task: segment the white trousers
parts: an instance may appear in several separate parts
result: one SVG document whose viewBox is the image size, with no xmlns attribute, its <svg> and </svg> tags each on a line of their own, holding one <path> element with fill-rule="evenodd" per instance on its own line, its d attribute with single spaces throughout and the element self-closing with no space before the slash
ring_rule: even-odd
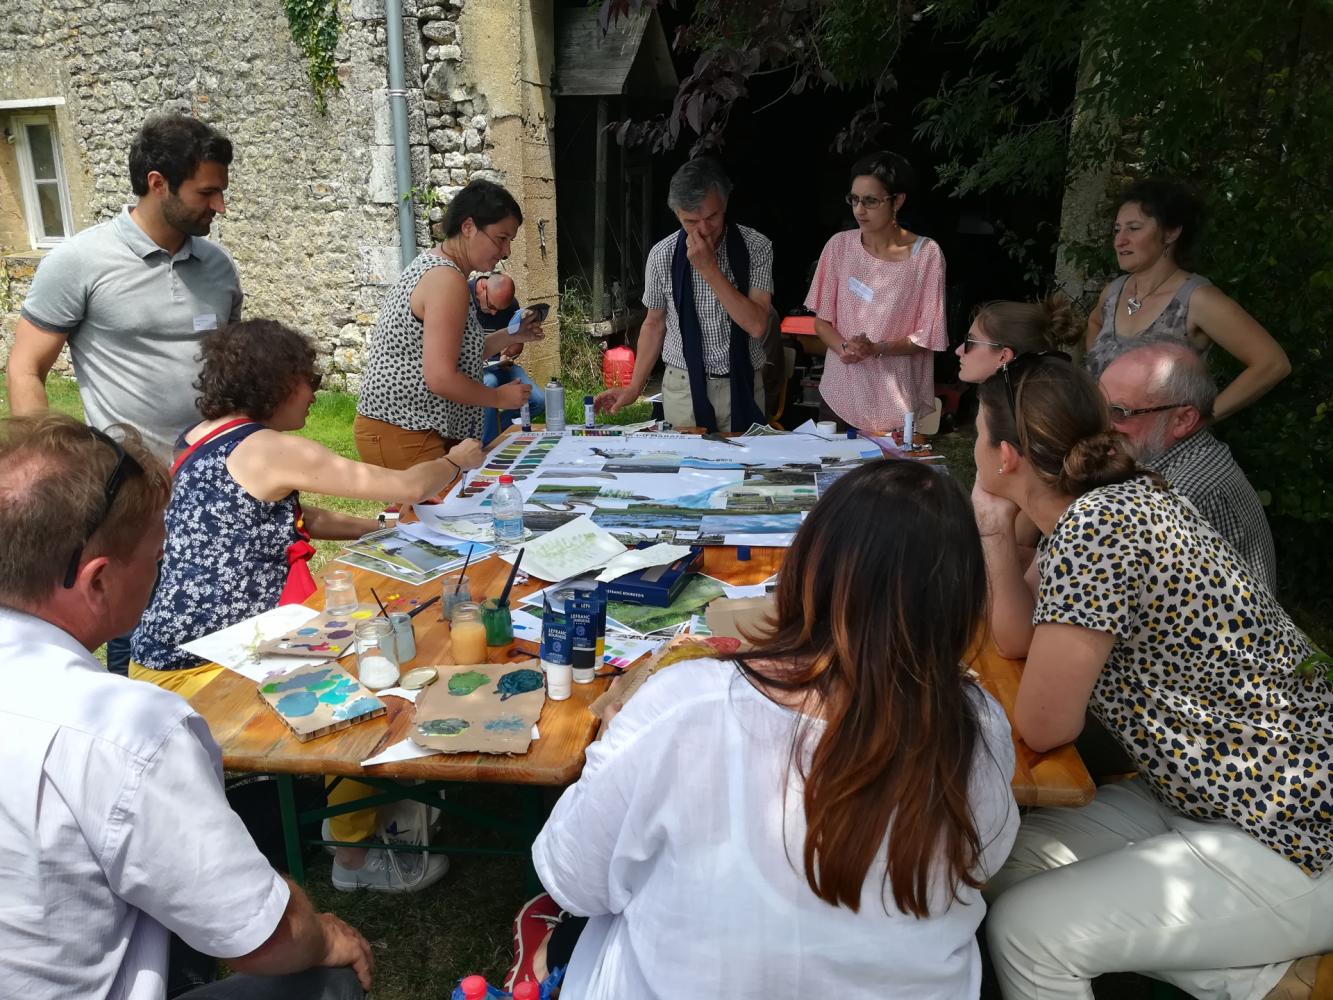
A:
<svg viewBox="0 0 1333 1000">
<path fill-rule="evenodd" d="M 1010 858 L 988 885 L 987 931 L 990 953 L 1005 1000 L 1093 999 L 1090 979 L 1107 972 L 1137 972 L 1170 982 L 1195 997 L 1222 1000 L 1260 1000 L 1274 987 L 1294 958 L 1333 950 L 1333 868 L 1314 879 L 1230 823 L 1195 821 L 1157 803 L 1137 780 L 1099 788 L 1094 802 L 1083 808 L 1038 808 L 1024 817 Z"/>
</svg>

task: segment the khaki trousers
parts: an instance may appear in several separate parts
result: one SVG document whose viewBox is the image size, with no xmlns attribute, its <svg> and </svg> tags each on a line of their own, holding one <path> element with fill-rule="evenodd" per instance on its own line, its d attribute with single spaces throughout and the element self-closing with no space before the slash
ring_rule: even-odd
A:
<svg viewBox="0 0 1333 1000">
<path fill-rule="evenodd" d="M 443 458 L 450 449 L 459 443 L 459 439 L 444 438 L 435 430 L 416 431 L 407 429 L 357 413 L 353 425 L 354 437 L 359 457 L 363 462 L 395 470 L 405 470 L 423 462 Z"/>
<path fill-rule="evenodd" d="M 662 395 L 664 419 L 677 428 L 697 427 L 701 425 L 695 417 L 688 373 L 685 369 L 666 365 L 662 386 Z M 731 431 L 731 384 L 729 379 L 723 378 L 706 379 L 708 398 L 714 410 L 719 431 L 725 433 Z M 762 379 L 756 372 L 754 387 L 754 398 L 760 412 L 766 412 L 764 408 L 765 397 Z M 737 428 L 742 431 L 749 428 Z"/>
</svg>

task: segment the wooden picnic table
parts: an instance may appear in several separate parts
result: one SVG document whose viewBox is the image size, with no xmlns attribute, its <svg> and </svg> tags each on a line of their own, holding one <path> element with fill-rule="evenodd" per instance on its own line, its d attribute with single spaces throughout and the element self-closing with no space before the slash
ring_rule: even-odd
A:
<svg viewBox="0 0 1333 1000">
<path fill-rule="evenodd" d="M 386 698 L 387 714 L 303 744 L 257 696 L 255 683 L 226 670 L 191 699 L 222 749 L 225 768 L 235 771 L 531 785 L 557 787 L 572 783 L 582 770 L 585 750 L 595 736 L 600 721 L 587 708 L 607 686 L 604 678 L 587 685 L 574 685 L 571 699 L 545 702 L 538 724 L 540 737 L 524 755 L 445 754 L 364 768 L 359 763 L 408 736 L 415 706 L 399 698 Z M 1012 789 L 1020 806 L 1082 805 L 1091 800 L 1095 789 L 1072 744 L 1039 755 L 1015 738 L 1018 759 Z M 751 548 L 749 560 L 738 560 L 735 547 L 710 547 L 705 550 L 704 571 L 734 585 L 760 583 L 778 570 L 787 550 L 776 548 Z M 971 665 L 1011 717 L 1022 669 L 1021 661 L 1005 659 L 988 642 Z M 417 656 L 408 666 L 453 664 L 448 624 L 439 618 L 438 603 L 415 617 Z M 400 595 L 395 604 L 407 607 L 413 598 L 423 602 L 440 591 L 441 580 L 417 588 L 360 568 L 352 569 L 359 597 L 368 603 L 372 586 L 387 603 L 391 594 Z M 473 596 L 498 595 L 510 566 L 494 556 L 469 568 Z M 508 648 L 490 648 L 489 660 L 498 664 L 536 654 L 531 644 L 519 642 Z M 514 587 L 518 597 L 541 588 L 542 582 L 534 581 Z M 349 656 L 340 663 L 355 674 L 355 657 Z M 322 608 L 322 591 L 307 603 Z"/>
<path fill-rule="evenodd" d="M 574 686 L 569 700 L 545 702 L 538 722 L 539 736 L 522 755 L 466 753 L 443 754 L 365 767 L 360 763 L 409 736 L 416 706 L 402 698 L 386 697 L 387 714 L 304 743 L 258 696 L 255 683 L 225 669 L 190 700 L 208 724 L 228 770 L 276 775 L 289 872 L 299 882 L 305 877 L 300 825 L 359 809 L 411 798 L 482 824 L 516 832 L 516 846 L 469 848 L 432 846 L 429 850 L 480 853 L 524 854 L 544 821 L 543 791 L 564 787 L 577 779 L 601 721 L 588 708 L 607 687 L 609 678 Z M 1022 806 L 1077 806 L 1091 801 L 1095 787 L 1072 744 L 1038 755 L 1015 736 L 1016 764 L 1012 791 Z M 752 547 L 743 561 L 736 547 L 706 547 L 702 571 L 731 584 L 760 584 L 780 568 L 787 549 Z M 437 595 L 451 574 L 419 588 L 362 568 L 351 568 L 362 605 L 370 604 L 372 586 L 390 610 L 406 610 Z M 297 811 L 293 775 L 358 779 L 372 790 L 355 802 L 304 812 Z M 987 640 L 970 664 L 1012 720 L 1022 662 L 1003 658 Z M 517 820 L 473 811 L 455 795 L 442 804 L 435 791 L 441 784 L 462 791 L 485 784 L 511 785 L 522 792 L 522 814 Z M 414 618 L 417 654 L 405 667 L 454 664 L 448 622 L 441 620 L 438 602 Z M 493 556 L 469 567 L 470 592 L 477 601 L 501 592 L 510 565 Z M 490 662 L 503 663 L 534 656 L 538 650 L 529 642 L 487 649 Z M 540 580 L 515 585 L 511 602 L 543 587 Z M 305 603 L 322 609 L 323 586 Z M 357 671 L 354 655 L 339 662 L 354 675 Z"/>
</svg>

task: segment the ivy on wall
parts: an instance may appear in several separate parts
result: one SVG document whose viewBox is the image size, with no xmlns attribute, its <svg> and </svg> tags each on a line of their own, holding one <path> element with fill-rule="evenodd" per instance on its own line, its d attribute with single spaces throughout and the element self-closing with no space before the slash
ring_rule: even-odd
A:
<svg viewBox="0 0 1333 1000">
<path fill-rule="evenodd" d="M 335 61 L 335 50 L 341 28 L 337 10 L 337 0 L 282 0 L 292 37 L 307 60 L 307 70 L 317 109 L 322 113 L 326 112 L 328 95 L 341 89 L 341 83 L 337 75 Z"/>
</svg>

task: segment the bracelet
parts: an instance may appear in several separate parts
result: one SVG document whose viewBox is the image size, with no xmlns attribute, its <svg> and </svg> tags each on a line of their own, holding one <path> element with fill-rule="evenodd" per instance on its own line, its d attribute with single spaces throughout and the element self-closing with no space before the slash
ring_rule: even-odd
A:
<svg viewBox="0 0 1333 1000">
<path fill-rule="evenodd" d="M 445 461 L 449 462 L 450 465 L 454 467 L 456 471 L 454 475 L 461 475 L 462 471 L 461 467 L 446 455 L 447 456 L 443 456 Z"/>
</svg>

